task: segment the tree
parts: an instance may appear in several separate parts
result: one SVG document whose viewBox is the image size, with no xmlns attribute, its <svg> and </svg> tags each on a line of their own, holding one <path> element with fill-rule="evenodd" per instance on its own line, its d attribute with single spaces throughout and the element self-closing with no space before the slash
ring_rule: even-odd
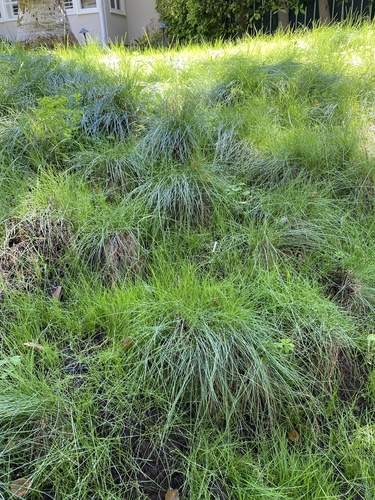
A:
<svg viewBox="0 0 375 500">
<path fill-rule="evenodd" d="M 289 25 L 289 8 L 286 1 L 284 0 L 279 0 L 278 5 L 279 5 L 278 16 L 278 28 L 282 30 L 287 30 Z"/>
<path fill-rule="evenodd" d="M 332 19 L 331 18 L 329 4 L 328 0 L 318 0 L 319 14 L 320 21 L 325 24 L 326 23 L 330 23 Z"/>
<path fill-rule="evenodd" d="M 231 38 L 244 34 L 248 27 L 249 14 L 253 5 L 253 0 L 156 0 L 156 8 L 160 15 L 160 17 L 167 26 L 170 34 L 180 39 L 200 39 Z"/>
<path fill-rule="evenodd" d="M 61 0 L 18 0 L 18 7 L 17 36 L 17 41 L 28 46 L 37 46 L 41 45 L 51 47 L 63 44 L 71 44 L 73 45 L 78 43 L 70 28 L 70 24 Z"/>
<path fill-rule="evenodd" d="M 220 38 L 225 39 L 241 36 L 247 32 L 263 28 L 263 21 L 266 15 L 270 19 L 269 12 L 277 13 L 279 29 L 287 29 L 290 24 L 290 11 L 294 11 L 295 17 L 300 13 L 304 13 L 308 3 L 313 3 L 313 0 L 156 0 L 156 8 L 160 15 L 161 20 L 168 26 L 168 35 L 183 40 L 197 40 L 206 39 L 211 40 Z M 331 21 L 329 6 L 329 0 L 318 0 L 319 10 L 319 19 L 323 24 Z"/>
</svg>

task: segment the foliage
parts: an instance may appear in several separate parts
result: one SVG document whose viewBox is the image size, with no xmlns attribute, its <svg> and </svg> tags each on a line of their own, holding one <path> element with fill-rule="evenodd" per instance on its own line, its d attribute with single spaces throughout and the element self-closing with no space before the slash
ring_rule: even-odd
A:
<svg viewBox="0 0 375 500">
<path fill-rule="evenodd" d="M 305 0 L 288 0 L 284 2 L 278 2 L 274 0 L 268 0 L 264 2 L 255 2 L 251 0 L 218 0 L 197 2 L 193 0 L 156 0 L 156 7 L 162 20 L 168 27 L 168 36 L 182 40 L 205 40 L 234 38 L 253 28 L 252 24 L 270 11 L 275 12 L 291 8 L 297 13 L 304 11 Z"/>
<path fill-rule="evenodd" d="M 65 96 L 44 97 L 37 100 L 37 106 L 34 112 L 36 127 L 34 131 L 36 137 L 43 136 L 48 140 L 55 142 L 64 139 L 72 139 L 74 132 L 76 131 L 82 115 L 81 109 L 77 109 L 80 98 L 80 94 L 74 94 L 71 98 L 72 103 L 69 107 L 69 99 Z"/>
<path fill-rule="evenodd" d="M 94 43 L 75 49 L 25 51 L 6 44 L 0 48 L 0 291 L 0 497 L 129 499 L 174 498 L 271 499 L 372 498 L 374 490 L 375 298 L 375 259 L 374 25 L 365 22 L 264 36 L 159 50 L 101 46 Z"/>
</svg>

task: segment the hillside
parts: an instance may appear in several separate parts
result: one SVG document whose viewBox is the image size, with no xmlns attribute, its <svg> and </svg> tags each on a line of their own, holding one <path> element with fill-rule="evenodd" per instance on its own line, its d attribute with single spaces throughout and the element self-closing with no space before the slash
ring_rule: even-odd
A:
<svg viewBox="0 0 375 500">
<path fill-rule="evenodd" d="M 94 43 L 75 49 L 25 51 L 3 43 L 0 50 L 0 497 L 38 499 L 222 499 L 371 499 L 375 492 L 375 178 L 375 25 L 363 23 L 251 38 L 232 43 L 138 51 L 115 46 L 102 48 Z"/>
</svg>

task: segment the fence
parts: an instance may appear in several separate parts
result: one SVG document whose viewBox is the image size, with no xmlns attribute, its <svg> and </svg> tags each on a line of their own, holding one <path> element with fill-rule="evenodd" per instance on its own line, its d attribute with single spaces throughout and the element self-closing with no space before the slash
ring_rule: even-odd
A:
<svg viewBox="0 0 375 500">
<path fill-rule="evenodd" d="M 373 20 L 375 16 L 375 7 L 372 0 L 328 0 L 326 4 L 328 8 L 329 16 L 332 21 L 341 21 L 350 18 L 350 19 L 367 18 Z M 286 23 L 290 28 L 305 27 L 310 27 L 315 22 L 321 19 L 319 7 L 325 1 L 313 0 L 305 3 L 303 11 L 296 14 L 293 9 L 288 9 L 287 12 L 283 13 L 284 27 Z M 275 31 L 280 26 L 280 14 L 276 11 L 271 10 L 263 15 L 260 19 L 254 21 L 252 26 L 254 31 L 271 32 Z M 264 0 L 261 2 L 254 1 L 254 12 L 260 7 L 264 6 Z"/>
</svg>

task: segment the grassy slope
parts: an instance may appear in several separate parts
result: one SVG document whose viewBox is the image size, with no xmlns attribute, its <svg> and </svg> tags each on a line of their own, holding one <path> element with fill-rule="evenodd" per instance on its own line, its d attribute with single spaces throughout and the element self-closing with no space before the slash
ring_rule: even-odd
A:
<svg viewBox="0 0 375 500">
<path fill-rule="evenodd" d="M 3 45 L 0 54 L 0 234 L 2 243 L 0 258 L 0 496 L 8 499 L 10 483 L 18 478 L 32 479 L 29 499 L 102 499 L 163 498 L 168 486 L 178 489 L 183 499 L 271 499 L 375 498 L 375 450 L 373 346 L 375 321 L 374 132 L 375 104 L 374 27 L 366 24 L 355 27 L 324 27 L 309 32 L 248 39 L 232 44 L 139 53 L 90 45 L 84 48 L 57 52 L 26 52 Z"/>
</svg>

